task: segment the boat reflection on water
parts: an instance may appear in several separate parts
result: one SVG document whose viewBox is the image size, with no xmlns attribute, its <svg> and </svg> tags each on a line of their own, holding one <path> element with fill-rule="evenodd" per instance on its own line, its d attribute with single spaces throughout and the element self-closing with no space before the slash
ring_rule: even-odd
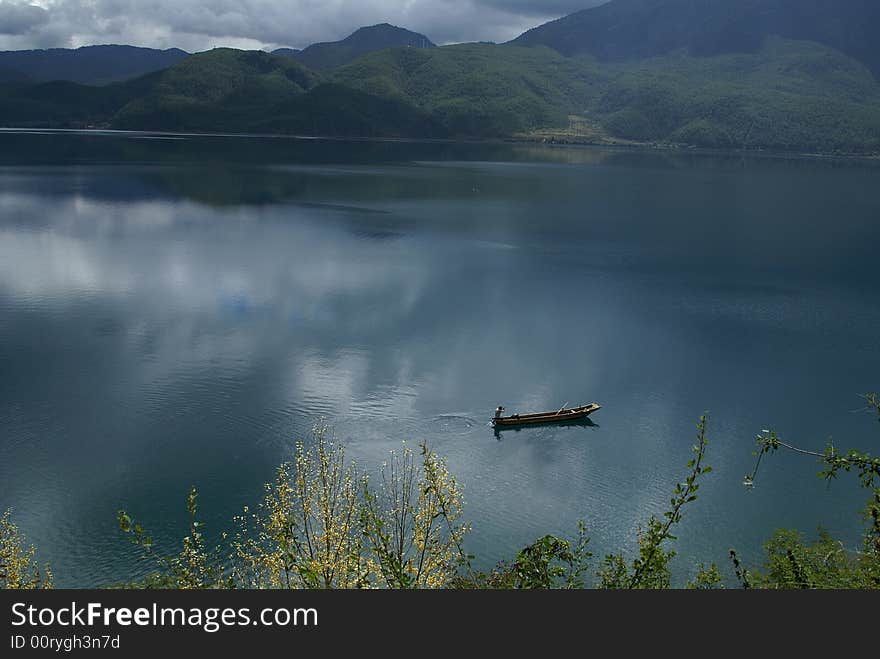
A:
<svg viewBox="0 0 880 659">
<path fill-rule="evenodd" d="M 568 421 L 561 421 L 552 423 L 529 425 L 509 426 L 497 425 L 493 426 L 494 435 L 497 440 L 501 441 L 503 435 L 509 438 L 513 435 L 517 433 L 523 432 L 527 434 L 563 428 L 598 428 L 601 426 L 589 418 L 584 418 Z"/>
</svg>

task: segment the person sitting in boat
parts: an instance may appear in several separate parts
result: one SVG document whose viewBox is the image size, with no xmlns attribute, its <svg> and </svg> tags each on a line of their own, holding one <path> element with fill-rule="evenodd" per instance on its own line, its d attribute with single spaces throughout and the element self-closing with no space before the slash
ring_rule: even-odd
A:
<svg viewBox="0 0 880 659">
<path fill-rule="evenodd" d="M 497 419 L 495 420 L 500 419 L 505 408 L 504 407 L 499 405 L 496 409 L 494 418 Z"/>
</svg>

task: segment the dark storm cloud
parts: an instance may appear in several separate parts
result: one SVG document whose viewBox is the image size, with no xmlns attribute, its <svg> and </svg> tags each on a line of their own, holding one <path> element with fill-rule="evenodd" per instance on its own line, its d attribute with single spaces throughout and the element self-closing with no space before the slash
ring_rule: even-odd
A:
<svg viewBox="0 0 880 659">
<path fill-rule="evenodd" d="M 12 1 L 13 2 L 0 1 L 0 35 L 23 35 L 48 22 L 49 18 L 48 12 L 40 7 L 22 2 Z"/>
<path fill-rule="evenodd" d="M 0 49 L 43 47 L 71 47 L 99 43 L 125 43 L 163 48 L 177 46 L 194 52 L 220 45 L 247 48 L 284 46 L 303 47 L 314 42 L 340 39 L 362 26 L 386 22 L 424 33 L 437 43 L 472 41 L 505 41 L 538 24 L 595 4 L 601 4 L 601 0 L 550 0 L 544 1 L 506 0 L 0 0 Z"/>
</svg>

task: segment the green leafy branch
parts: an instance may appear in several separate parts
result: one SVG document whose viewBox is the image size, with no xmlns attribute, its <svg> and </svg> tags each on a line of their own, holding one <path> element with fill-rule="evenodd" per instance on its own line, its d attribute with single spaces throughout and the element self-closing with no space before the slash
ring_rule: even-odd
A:
<svg viewBox="0 0 880 659">
<path fill-rule="evenodd" d="M 648 588 L 668 588 L 670 583 L 669 563 L 676 553 L 672 550 L 666 551 L 663 547 L 664 541 L 677 539 L 671 532 L 673 526 L 681 521 L 683 506 L 696 500 L 699 487 L 698 479 L 712 470 L 709 466 L 702 466 L 708 442 L 706 433 L 707 415 L 703 413 L 697 426 L 697 443 L 691 448 L 694 456 L 687 464 L 690 471 L 683 482 L 676 484 L 670 503 L 670 507 L 663 515 L 664 521 L 651 516 L 646 529 L 639 534 L 639 555 L 629 567 L 624 557 L 620 554 L 606 556 L 604 563 L 598 574 L 603 588 L 623 588 L 627 589 Z"/>
<path fill-rule="evenodd" d="M 189 489 L 187 500 L 187 510 L 190 516 L 189 533 L 182 539 L 182 548 L 179 554 L 170 556 L 155 556 L 154 545 L 151 537 L 139 523 L 135 522 L 125 510 L 118 510 L 117 519 L 120 530 L 129 535 L 132 543 L 143 550 L 142 558 L 155 558 L 161 568 L 160 572 L 152 574 L 143 584 L 148 587 L 161 588 L 193 589 L 212 588 L 230 588 L 234 586 L 232 581 L 224 578 L 224 568 L 219 558 L 219 548 L 208 550 L 201 530 L 205 524 L 197 519 L 197 490 L 194 486 Z"/>
<path fill-rule="evenodd" d="M 743 479 L 747 486 L 753 485 L 763 456 L 783 448 L 794 453 L 816 457 L 826 466 L 818 475 L 827 480 L 837 477 L 841 471 L 849 472 L 856 469 L 863 487 L 870 489 L 875 488 L 880 476 L 880 457 L 873 457 L 869 453 L 852 450 L 842 453 L 830 441 L 824 451 L 807 450 L 785 442 L 775 431 L 764 429 L 756 438 L 758 449 L 756 453 L 757 459 L 754 471 Z M 880 422 L 880 397 L 876 394 L 868 394 L 864 396 L 868 404 L 868 408 L 876 410 Z"/>
<path fill-rule="evenodd" d="M 763 456 L 783 449 L 793 453 L 817 458 L 823 468 L 817 476 L 828 481 L 839 476 L 841 472 L 857 472 L 861 486 L 873 491 L 864 515 L 869 521 L 862 551 L 849 552 L 820 528 L 818 540 L 812 544 L 805 544 L 801 535 L 794 531 L 780 530 L 764 545 L 767 552 L 766 572 L 750 575 L 740 563 L 734 550 L 730 552 L 736 574 L 744 588 L 754 586 L 775 588 L 880 588 L 880 486 L 880 459 L 865 452 L 853 450 L 841 451 L 830 441 L 823 451 L 805 449 L 786 442 L 774 431 L 764 429 L 757 437 L 756 463 L 753 472 L 744 478 L 744 484 L 750 487 L 754 485 Z M 880 397 L 876 394 L 868 394 L 864 396 L 868 409 L 875 411 L 880 421 Z"/>
</svg>

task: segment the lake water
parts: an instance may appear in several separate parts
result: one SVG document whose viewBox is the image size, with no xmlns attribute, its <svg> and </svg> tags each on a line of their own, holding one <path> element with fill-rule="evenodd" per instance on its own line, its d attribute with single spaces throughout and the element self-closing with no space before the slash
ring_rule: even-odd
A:
<svg viewBox="0 0 880 659">
<path fill-rule="evenodd" d="M 168 549 L 185 533 L 187 487 L 196 484 L 210 533 L 232 528 L 231 516 L 260 500 L 262 485 L 321 416 L 357 462 L 372 470 L 403 442 L 429 441 L 463 485 L 471 531 L 466 545 L 485 568 L 547 532 L 573 536 L 578 518 L 587 522 L 595 554 L 634 549 L 638 525 L 664 509 L 676 481 L 684 476 L 699 414 L 710 412 L 708 464 L 714 467 L 678 530 L 676 579 L 691 576 L 698 561 L 717 561 L 728 575 L 727 550 L 734 546 L 750 563 L 760 559 L 760 544 L 779 526 L 812 532 L 820 523 L 857 548 L 863 526 L 858 514 L 867 497 L 853 476 L 824 484 L 813 459 L 788 454 L 764 460 L 755 489 L 744 488 L 757 432 L 770 427 L 802 446 L 822 449 L 830 436 L 846 448 L 875 448 L 879 429 L 858 395 L 880 389 L 880 297 L 876 289 L 880 235 L 880 169 L 868 163 L 499 145 L 442 144 L 5 131 L 0 136 L 0 509 L 13 506 L 16 521 L 64 587 L 107 585 L 146 569 L 115 525 L 116 510 L 126 508 Z M 486 423 L 497 404 L 511 411 L 540 411 L 595 400 L 603 405 L 591 424 L 494 432 Z"/>
</svg>

